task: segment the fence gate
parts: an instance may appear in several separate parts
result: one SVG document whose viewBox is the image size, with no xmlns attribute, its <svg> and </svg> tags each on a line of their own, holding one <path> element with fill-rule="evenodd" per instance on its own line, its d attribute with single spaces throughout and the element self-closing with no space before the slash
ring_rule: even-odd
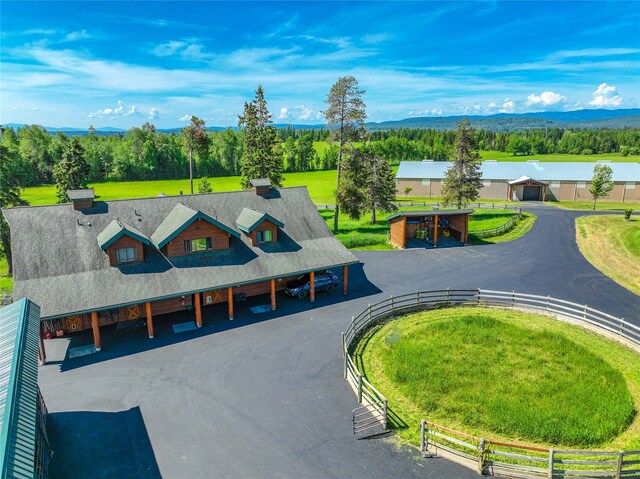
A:
<svg viewBox="0 0 640 479">
<path fill-rule="evenodd" d="M 387 408 L 386 401 L 381 401 L 373 404 L 368 404 L 355 408 L 352 413 L 353 431 L 354 435 L 361 435 L 364 437 L 387 432 Z"/>
</svg>

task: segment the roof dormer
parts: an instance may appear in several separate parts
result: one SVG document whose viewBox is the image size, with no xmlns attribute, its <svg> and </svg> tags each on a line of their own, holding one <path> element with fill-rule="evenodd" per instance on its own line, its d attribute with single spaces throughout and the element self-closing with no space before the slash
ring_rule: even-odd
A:
<svg viewBox="0 0 640 479">
<path fill-rule="evenodd" d="M 92 209 L 95 197 L 94 189 L 92 187 L 91 189 L 69 190 L 68 189 L 66 193 L 72 203 L 73 209 L 80 211 L 91 208 Z"/>
<path fill-rule="evenodd" d="M 178 203 L 162 222 L 151 236 L 151 240 L 158 249 L 166 248 L 166 256 L 181 256 L 202 251 L 228 249 L 230 236 L 240 237 L 239 233 L 216 219 L 202 212 Z"/>
<path fill-rule="evenodd" d="M 236 220 L 237 227 L 246 234 L 253 246 L 256 246 L 260 244 L 277 242 L 278 238 L 278 228 L 283 228 L 284 224 L 272 216 L 267 213 L 261 212 L 245 206 Z"/>
<path fill-rule="evenodd" d="M 270 179 L 266 178 L 259 179 L 251 179 L 249 182 L 256 194 L 260 196 L 265 196 L 270 194 L 272 187 Z"/>
<path fill-rule="evenodd" d="M 104 230 L 98 235 L 97 240 L 99 246 L 102 251 L 106 251 L 109 257 L 109 261 L 112 266 L 143 261 L 144 259 L 144 250 L 143 245 L 150 245 L 151 241 L 146 235 L 134 227 L 127 225 L 117 219 L 110 222 Z"/>
</svg>

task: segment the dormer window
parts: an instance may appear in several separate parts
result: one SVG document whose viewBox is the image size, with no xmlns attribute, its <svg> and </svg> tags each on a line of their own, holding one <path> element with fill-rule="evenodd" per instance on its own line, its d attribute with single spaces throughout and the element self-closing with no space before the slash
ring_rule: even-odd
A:
<svg viewBox="0 0 640 479">
<path fill-rule="evenodd" d="M 186 240 L 184 242 L 185 253 L 188 253 L 212 250 L 212 238 L 208 237 L 209 238 L 202 238 Z"/>
<path fill-rule="evenodd" d="M 260 231 L 259 230 L 256 234 L 256 238 L 258 243 L 268 243 L 273 241 L 273 231 L 269 229 L 268 230 Z"/>
<path fill-rule="evenodd" d="M 135 247 L 127 247 L 121 248 L 116 249 L 116 257 L 118 263 L 124 263 L 133 262 L 137 260 L 137 253 Z"/>
</svg>

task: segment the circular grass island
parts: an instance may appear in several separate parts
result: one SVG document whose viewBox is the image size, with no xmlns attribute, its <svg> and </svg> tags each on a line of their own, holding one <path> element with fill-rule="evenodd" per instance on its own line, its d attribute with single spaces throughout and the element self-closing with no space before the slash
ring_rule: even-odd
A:
<svg viewBox="0 0 640 479">
<path fill-rule="evenodd" d="M 539 315 L 517 311 L 475 307 L 460 307 L 432 310 L 406 315 L 373 328 L 359 341 L 353 356 L 360 371 L 389 401 L 389 426 L 402 438 L 419 445 L 419 424 L 424 419 L 477 436 L 536 445 L 590 448 L 640 449 L 640 420 L 636 414 L 640 399 L 640 357 L 630 349 L 582 328 Z"/>
</svg>

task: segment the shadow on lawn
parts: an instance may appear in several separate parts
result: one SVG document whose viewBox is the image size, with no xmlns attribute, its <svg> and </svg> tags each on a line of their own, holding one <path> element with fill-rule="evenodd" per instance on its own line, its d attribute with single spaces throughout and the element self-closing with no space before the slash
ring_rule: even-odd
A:
<svg viewBox="0 0 640 479">
<path fill-rule="evenodd" d="M 349 295 L 343 295 L 341 289 L 333 293 L 318 292 L 314 303 L 296 298 L 289 297 L 282 291 L 277 292 L 277 310 L 272 312 L 269 307 L 265 313 L 255 314 L 249 308 L 271 304 L 269 294 L 255 296 L 234 304 L 234 321 L 228 319 L 228 304 L 224 302 L 202 307 L 203 324 L 200 328 L 174 334 L 173 324 L 195 322 L 195 311 L 182 311 L 161 315 L 154 317 L 154 339 L 148 339 L 146 326 L 119 329 L 114 325 L 100 327 L 102 351 L 84 356 L 72 358 L 67 357 L 69 349 L 93 344 L 92 330 L 81 331 L 66 336 L 67 342 L 63 351 L 61 338 L 45 341 L 48 360 L 47 365 L 58 364 L 62 372 L 121 357 L 139 353 L 233 329 L 250 326 L 254 324 L 325 307 L 380 293 L 380 289 L 367 279 L 362 263 L 349 266 Z M 343 273 L 335 271 L 339 277 Z"/>
</svg>

